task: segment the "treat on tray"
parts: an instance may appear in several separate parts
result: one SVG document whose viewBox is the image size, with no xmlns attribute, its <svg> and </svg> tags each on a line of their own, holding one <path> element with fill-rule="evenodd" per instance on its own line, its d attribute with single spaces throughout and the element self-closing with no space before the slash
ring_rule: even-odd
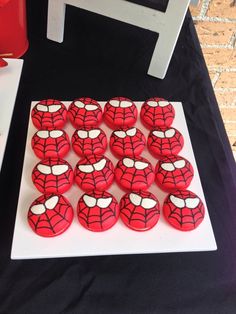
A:
<svg viewBox="0 0 236 314">
<path fill-rule="evenodd" d="M 137 121 L 138 113 L 136 106 L 133 101 L 127 98 L 123 97 L 114 97 L 105 104 L 104 111 L 104 120 L 110 128 L 114 129 L 133 126 L 136 122 Z"/>
<path fill-rule="evenodd" d="M 133 191 L 146 190 L 154 182 L 155 176 L 153 168 L 151 164 L 147 159 L 140 157 L 131 158 L 129 157 L 125 157 L 119 161 L 115 169 L 115 177 L 118 184 L 125 190 Z"/>
<path fill-rule="evenodd" d="M 142 152 L 144 149 L 146 141 L 145 137 L 141 131 L 137 128 L 136 127 L 133 127 L 129 128 L 125 128 L 116 130 L 112 132 L 110 139 L 110 146 L 111 150 L 114 154 L 115 155 L 121 157 L 127 156 L 132 157 L 139 156 Z"/>
<path fill-rule="evenodd" d="M 70 143 L 69 138 L 65 131 L 63 130 L 40 130 L 36 132 L 32 138 L 31 145 L 33 150 L 35 154 L 38 158 L 43 159 L 53 157 L 63 158 L 69 151 L 70 149 Z"/>
<path fill-rule="evenodd" d="M 165 128 L 161 127 L 163 128 L 156 128 L 149 133 L 147 144 L 149 150 L 155 157 L 159 158 L 165 156 L 172 155 L 176 155 L 180 152 L 183 147 L 184 143 L 184 140 L 182 134 L 176 129 L 172 127 L 170 128 Z"/>
<path fill-rule="evenodd" d="M 157 127 L 169 127 L 172 123 L 174 119 L 175 115 L 175 111 L 174 108 L 170 102 L 162 98 L 155 97 L 149 99 L 145 101 L 141 108 L 140 116 L 141 120 L 144 124 L 144 125 L 150 129 L 153 129 Z"/>
<path fill-rule="evenodd" d="M 121 198 L 120 203 L 120 216 L 122 220 L 125 224 L 127 226 L 131 229 L 138 231 L 146 231 L 154 227 L 157 223 L 159 219 L 160 215 L 159 203 L 157 198 L 151 193 L 147 191 L 140 191 L 137 193 L 132 192 L 126 194 Z"/>
<path fill-rule="evenodd" d="M 188 160 L 183 157 L 179 156 L 175 156 L 171 155 L 173 156 L 168 156 L 164 157 L 157 162 L 155 173 L 156 171 L 156 180 L 157 184 L 161 189 L 165 191 L 170 192 L 177 190 L 182 190 L 188 188 L 192 180 L 194 175 L 194 171 L 192 165 Z"/>
<path fill-rule="evenodd" d="M 194 193 L 188 190 L 179 190 L 172 193 L 167 196 L 164 202 L 163 206 L 163 210 L 164 216 L 168 223 L 175 228 L 184 231 L 189 231 L 195 229 L 200 225 L 204 218 L 205 212 L 204 206 L 200 198 Z"/>
<path fill-rule="evenodd" d="M 87 127 L 96 127 L 101 123 L 102 119 L 102 109 L 100 105 L 97 101 L 93 99 L 88 97 L 83 97 L 85 98 L 79 98 L 74 100 L 70 105 L 68 109 L 68 115 L 69 119 L 73 126 L 73 127 L 77 129 Z"/>
<path fill-rule="evenodd" d="M 74 132 L 72 138 L 72 147 L 76 154 L 80 156 L 95 155 L 103 155 L 106 150 L 107 146 L 107 139 L 106 135 L 102 129 L 98 128 L 94 129 L 87 128 L 85 129 L 79 129 Z"/>
<path fill-rule="evenodd" d="M 111 228 L 117 221 L 119 216 L 119 206 L 114 196 L 107 192 L 97 191 L 92 191 L 82 195 L 78 202 L 77 211 L 78 217 L 80 224 L 88 230 L 97 232 L 104 231 Z"/>
<path fill-rule="evenodd" d="M 63 194 L 70 189 L 73 183 L 73 170 L 69 163 L 63 159 L 57 158 L 47 158 L 40 161 L 34 168 L 32 172 L 32 180 L 35 186 L 40 192 L 44 194 L 49 193 Z"/>
<path fill-rule="evenodd" d="M 74 215 L 72 206 L 69 202 L 65 197 L 61 195 L 51 194 L 45 194 L 47 195 L 42 195 L 35 200 L 31 205 L 28 212 L 28 222 L 33 231 L 40 236 L 47 237 L 53 237 L 61 234 L 67 230 L 71 224 L 73 220 Z"/>
<path fill-rule="evenodd" d="M 42 100 L 35 105 L 32 110 L 31 115 L 32 121 L 34 125 L 37 129 L 46 130 L 59 129 L 63 128 L 66 123 L 67 119 L 67 110 L 64 104 L 58 100 L 50 99 L 46 99 L 48 100 Z"/>
<path fill-rule="evenodd" d="M 76 165 L 74 172 L 75 181 L 80 188 L 85 191 L 89 191 L 93 190 L 104 191 L 110 187 L 114 180 L 114 167 L 111 161 L 107 157 L 99 155 L 90 155 L 80 159 Z"/>
</svg>

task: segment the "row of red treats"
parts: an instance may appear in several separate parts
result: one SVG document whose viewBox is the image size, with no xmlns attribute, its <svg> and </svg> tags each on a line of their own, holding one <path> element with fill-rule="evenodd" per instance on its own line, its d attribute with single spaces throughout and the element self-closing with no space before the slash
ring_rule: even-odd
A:
<svg viewBox="0 0 236 314">
<path fill-rule="evenodd" d="M 128 98 L 122 97 L 114 97 L 105 104 L 103 112 L 99 103 L 95 100 L 91 98 L 79 98 L 73 101 L 67 110 L 64 104 L 57 100 L 50 99 L 41 101 L 34 106 L 31 114 L 33 123 L 37 129 L 51 130 L 63 128 L 66 122 L 68 117 L 74 128 L 89 127 L 96 127 L 103 121 L 110 127 L 114 129 L 133 126 L 136 122 L 138 117 L 138 111 L 134 102 Z M 147 100 L 143 103 L 140 114 L 141 119 L 145 126 L 151 129 L 158 127 L 167 127 L 171 125 L 175 116 L 175 112 L 173 106 L 169 102 L 162 98 L 155 97 Z"/>
</svg>

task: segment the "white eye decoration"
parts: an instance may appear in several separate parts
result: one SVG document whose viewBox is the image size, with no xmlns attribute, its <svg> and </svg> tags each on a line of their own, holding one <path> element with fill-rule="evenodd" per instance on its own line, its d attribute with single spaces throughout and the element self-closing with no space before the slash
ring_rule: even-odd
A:
<svg viewBox="0 0 236 314">
<path fill-rule="evenodd" d="M 59 130 L 53 130 L 49 132 L 50 137 L 53 138 L 58 138 L 63 135 L 63 131 Z"/>
<path fill-rule="evenodd" d="M 56 176 L 60 175 L 64 173 L 69 169 L 68 165 L 54 165 L 51 167 L 47 165 L 41 164 L 37 165 L 37 167 L 38 171 L 46 175 L 52 174 Z"/>
<path fill-rule="evenodd" d="M 141 206 L 146 209 L 150 209 L 154 207 L 155 205 L 156 207 L 157 202 L 154 200 L 150 198 L 143 198 L 137 194 L 133 193 L 132 192 L 129 196 L 129 198 L 132 204 L 136 206 Z"/>
<path fill-rule="evenodd" d="M 43 214 L 47 209 L 50 210 L 55 208 L 59 200 L 59 198 L 58 196 L 54 196 L 50 198 L 44 203 L 46 204 L 38 204 L 31 207 L 31 209 L 30 209 L 33 214 L 38 215 Z"/>
<path fill-rule="evenodd" d="M 165 107 L 169 105 L 169 102 L 167 101 L 159 101 L 158 104 L 160 107 Z"/>
<path fill-rule="evenodd" d="M 185 160 L 179 160 L 177 161 L 173 162 L 175 163 L 163 163 L 161 164 L 161 168 L 165 170 L 166 171 L 174 171 L 176 169 L 180 169 L 184 168 L 186 164 Z"/>
<path fill-rule="evenodd" d="M 131 137 L 136 135 L 137 130 L 136 128 L 132 128 L 126 131 L 114 131 L 114 133 L 117 137 L 122 138 L 126 138 L 124 137 L 129 136 Z"/>
<path fill-rule="evenodd" d="M 174 171 L 175 169 L 174 165 L 171 163 L 162 163 L 161 166 L 161 168 L 165 170 L 166 171 Z"/>
<path fill-rule="evenodd" d="M 108 207 L 111 203 L 112 201 L 112 197 L 104 198 L 99 198 L 97 199 L 86 194 L 83 197 L 84 202 L 86 205 L 86 206 L 90 208 L 96 206 L 96 205 L 101 208 L 103 209 Z"/>
<path fill-rule="evenodd" d="M 123 160 L 123 164 L 128 168 L 130 168 L 134 167 L 138 170 L 142 170 L 146 168 L 147 166 L 148 168 L 148 163 L 139 161 L 135 161 L 132 159 L 128 158 L 124 158 Z"/>
<path fill-rule="evenodd" d="M 102 159 L 98 162 L 90 165 L 79 165 L 78 168 L 81 172 L 88 173 L 90 173 L 96 170 L 97 171 L 103 170 L 106 164 L 106 159 L 104 158 Z"/>
<path fill-rule="evenodd" d="M 78 137 L 82 139 L 89 138 L 93 139 L 98 137 L 101 133 L 101 130 L 97 129 L 95 129 L 93 130 L 88 131 L 82 130 L 78 130 L 77 133 Z"/>
<path fill-rule="evenodd" d="M 155 101 L 148 101 L 147 104 L 151 107 L 157 107 L 158 105 L 159 104 Z"/>
<path fill-rule="evenodd" d="M 53 105 L 47 106 L 39 104 L 38 104 L 36 108 L 37 108 L 38 111 L 44 112 L 48 112 L 52 113 L 56 112 L 61 109 L 61 105 Z"/>
<path fill-rule="evenodd" d="M 158 101 L 160 102 L 154 101 L 148 101 L 147 104 L 151 107 L 156 107 L 160 106 L 161 107 L 165 107 L 169 105 L 169 102 L 167 101 Z"/>
<path fill-rule="evenodd" d="M 123 100 L 124 101 L 115 100 L 111 100 L 110 102 L 109 100 L 109 104 L 113 107 L 116 107 L 127 108 L 132 106 L 132 102 Z"/>
<path fill-rule="evenodd" d="M 37 132 L 37 136 L 43 139 L 44 139 L 48 138 L 50 133 L 48 132 L 50 131 L 45 130 L 41 130 Z"/>
<path fill-rule="evenodd" d="M 165 137 L 168 138 L 172 138 L 175 134 L 175 130 L 174 129 L 170 129 L 166 131 L 165 132 Z"/>
<path fill-rule="evenodd" d="M 85 105 L 83 102 L 79 101 L 75 101 L 74 104 L 77 108 L 84 108 L 88 111 L 93 111 L 99 108 L 98 107 L 97 105 L 89 104 Z"/>
<path fill-rule="evenodd" d="M 199 204 L 200 203 L 200 199 L 198 198 L 188 198 L 184 200 L 173 195 L 171 195 L 170 198 L 170 200 L 174 206 L 175 205 L 178 208 L 182 208 L 186 207 L 192 209 L 196 208 Z"/>
<path fill-rule="evenodd" d="M 165 138 L 165 133 L 162 131 L 153 131 L 152 134 L 157 137 L 160 138 Z"/>
</svg>

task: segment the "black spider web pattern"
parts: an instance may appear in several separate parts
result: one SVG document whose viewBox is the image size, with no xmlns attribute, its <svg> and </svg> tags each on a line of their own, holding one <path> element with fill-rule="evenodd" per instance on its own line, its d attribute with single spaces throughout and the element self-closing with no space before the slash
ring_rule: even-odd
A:
<svg viewBox="0 0 236 314">
<path fill-rule="evenodd" d="M 114 107 L 109 104 L 108 103 L 104 109 L 104 116 L 107 121 L 111 124 L 124 126 L 129 125 L 131 124 L 129 123 L 135 123 L 137 119 L 137 110 L 135 105 L 130 106 L 132 107 L 124 108 L 118 107 Z"/>
<path fill-rule="evenodd" d="M 146 189 L 153 183 L 154 179 L 154 172 L 151 165 L 149 161 L 140 157 L 139 159 L 134 159 L 132 160 L 148 163 L 148 166 L 144 169 L 140 170 L 133 167 L 129 168 L 124 165 L 123 163 L 123 159 L 119 161 L 115 170 L 116 182 L 124 188 L 133 191 L 141 190 L 142 189 Z"/>
<path fill-rule="evenodd" d="M 32 120 L 34 125 L 39 129 L 54 129 L 59 128 L 64 126 L 66 122 L 67 111 L 65 105 L 62 103 L 56 100 L 49 100 L 45 101 L 42 101 L 36 104 L 33 109 L 32 112 Z M 54 112 L 46 112 L 38 111 L 37 106 L 40 104 L 46 106 L 57 105 L 61 105 L 61 107 L 58 111 Z"/>
<path fill-rule="evenodd" d="M 78 134 L 77 133 L 77 129 L 74 133 L 72 137 L 72 145 L 73 149 L 77 155 L 81 156 L 96 155 L 101 155 L 105 152 L 107 145 L 107 139 L 105 133 L 100 128 L 101 132 L 98 137 L 97 137 L 93 139 L 89 138 L 83 139 L 79 138 Z"/>
<path fill-rule="evenodd" d="M 74 100 L 69 107 L 68 112 L 68 116 L 71 122 L 75 127 L 79 127 L 82 126 L 84 127 L 89 126 L 95 126 L 99 124 L 102 118 L 102 110 L 100 105 L 97 101 L 90 98 L 82 98 Z M 90 104 L 95 105 L 99 108 L 95 109 L 97 110 L 89 111 L 84 108 L 78 108 L 75 104 L 76 101 L 80 101 L 86 105 Z"/>
<path fill-rule="evenodd" d="M 88 156 L 78 162 L 75 169 L 75 180 L 79 187 L 84 190 L 87 191 L 96 189 L 99 190 L 104 190 L 108 188 L 112 183 L 114 179 L 114 167 L 111 161 L 103 156 L 102 158 L 97 156 Z M 98 162 L 102 159 L 106 159 L 106 163 L 105 167 L 101 170 L 93 170 L 95 171 L 89 173 L 83 172 L 79 169 L 80 164 L 81 165 L 92 165 Z"/>
<path fill-rule="evenodd" d="M 50 157 L 56 157 L 61 158 L 65 156 L 68 151 L 69 151 L 70 147 L 69 139 L 64 130 L 63 135 L 57 138 L 55 138 L 49 137 L 45 139 L 41 138 L 37 135 L 37 131 L 32 138 L 32 147 L 36 155 L 37 156 L 42 159 Z"/>
<path fill-rule="evenodd" d="M 145 123 L 152 127 L 159 126 L 170 126 L 173 121 L 175 114 L 173 106 L 170 104 L 165 107 L 159 107 L 161 106 L 153 107 L 149 106 L 148 104 L 144 104 L 141 109 L 141 117 L 144 122 Z"/>
<path fill-rule="evenodd" d="M 137 130 L 135 135 L 133 136 L 126 135 L 126 137 L 124 138 L 120 138 L 113 133 L 119 131 L 125 131 L 121 129 L 119 129 L 112 132 L 110 139 L 110 147 L 113 153 L 118 155 L 122 157 L 125 156 L 133 157 L 137 156 L 141 154 L 145 146 L 145 142 L 146 142 L 145 138 L 142 132 L 138 129 L 135 130 Z"/>
<path fill-rule="evenodd" d="M 199 198 L 200 202 L 199 205 L 195 208 L 192 209 L 185 206 L 184 208 L 180 208 L 176 207 L 171 201 L 170 198 L 171 194 L 167 199 L 164 204 L 164 209 L 165 215 L 168 221 L 173 224 L 174 222 L 177 223 L 179 228 L 185 228 L 185 226 L 189 226 L 192 228 L 190 229 L 195 229 L 201 222 L 203 220 L 205 211 L 204 206 L 201 200 Z M 195 194 L 189 191 L 179 191 L 173 195 L 184 200 L 187 198 L 193 198 L 197 197 Z"/>
<path fill-rule="evenodd" d="M 120 209 L 121 217 L 125 224 L 127 224 L 135 228 L 135 229 L 152 227 L 158 220 L 160 215 L 159 206 L 157 205 L 150 209 L 146 209 L 141 206 L 136 206 L 130 202 L 129 195 L 125 195 L 121 200 L 120 205 Z M 142 197 L 146 197 L 151 198 L 151 193 L 145 193 L 143 190 L 142 195 Z M 139 225 L 135 224 L 139 223 Z M 153 200 L 157 201 L 156 199 Z"/>
<path fill-rule="evenodd" d="M 92 193 L 87 195 L 91 196 L 97 199 L 100 198 L 105 198 L 112 197 L 112 201 L 108 208 L 100 208 L 99 206 L 89 207 L 85 204 L 83 200 L 83 195 L 80 199 L 78 203 L 77 212 L 80 223 L 85 227 L 92 230 L 94 229 L 92 228 L 99 229 L 95 231 L 101 231 L 106 230 L 115 224 L 118 218 L 119 211 L 119 207 L 117 202 L 112 195 L 106 192 L 103 192 L 95 191 Z"/>
<path fill-rule="evenodd" d="M 194 174 L 193 168 L 190 162 L 187 160 L 179 156 L 174 156 L 170 157 L 166 157 L 159 161 L 156 174 L 156 178 L 159 184 L 164 187 L 169 188 L 176 188 L 174 189 L 183 188 L 187 188 L 191 182 Z M 179 160 L 183 160 L 182 159 L 186 161 L 185 167 L 180 169 L 176 169 L 172 171 L 167 171 L 165 170 L 160 166 L 164 163 L 172 163 Z"/>
<path fill-rule="evenodd" d="M 60 195 L 57 205 L 54 209 L 46 210 L 44 214 L 37 215 L 33 213 L 29 209 L 28 216 L 28 220 L 31 227 L 35 232 L 45 236 L 45 233 L 47 233 L 47 236 L 54 236 L 61 233 L 67 229 L 70 225 L 73 219 L 73 210 L 70 204 L 66 201 L 64 197 Z M 56 194 L 52 194 L 50 195 L 43 195 L 33 202 L 32 206 L 40 204 L 45 204 L 46 200 L 50 198 Z"/>
<path fill-rule="evenodd" d="M 173 128 L 175 131 L 175 135 L 171 138 L 161 138 L 154 135 L 153 132 L 157 130 L 158 131 L 163 131 L 163 129 L 156 129 L 150 132 L 149 136 L 148 137 L 148 149 L 149 149 L 151 153 L 158 155 L 176 155 L 180 152 L 183 147 L 183 137 L 181 133 L 177 130 Z M 165 129 L 165 131 L 167 130 L 169 129 Z"/>
<path fill-rule="evenodd" d="M 34 184 L 39 191 L 43 193 L 63 193 L 69 189 L 72 185 L 73 181 L 73 171 L 70 165 L 65 161 L 52 158 L 47 158 L 49 159 L 44 160 L 37 164 L 33 170 L 32 175 L 32 180 Z M 60 175 L 46 174 L 41 173 L 36 167 L 40 164 L 52 167 L 52 166 L 56 165 L 66 165 L 68 166 L 68 170 L 64 173 Z"/>
</svg>

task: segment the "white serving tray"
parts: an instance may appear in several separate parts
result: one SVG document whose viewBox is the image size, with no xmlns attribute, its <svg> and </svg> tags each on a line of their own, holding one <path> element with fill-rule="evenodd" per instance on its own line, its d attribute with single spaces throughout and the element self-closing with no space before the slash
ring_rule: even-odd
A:
<svg viewBox="0 0 236 314">
<path fill-rule="evenodd" d="M 99 233 L 94 233 L 83 228 L 79 223 L 76 214 L 76 206 L 79 198 L 83 192 L 75 185 L 65 194 L 75 208 L 75 217 L 73 222 L 69 229 L 63 234 L 54 238 L 43 238 L 33 233 L 27 222 L 27 215 L 28 209 L 34 199 L 41 195 L 34 186 L 31 180 L 31 172 L 34 166 L 39 160 L 35 157 L 31 147 L 31 139 L 36 130 L 30 118 L 29 123 L 25 155 L 19 198 L 13 239 L 11 257 L 13 259 L 55 258 L 62 257 L 131 254 L 155 253 L 176 252 L 207 251 L 216 250 L 217 248 L 202 188 L 195 160 L 189 135 L 181 102 L 172 102 L 176 112 L 176 117 L 172 125 L 183 133 L 185 144 L 180 156 L 181 155 L 191 161 L 195 174 L 189 189 L 198 195 L 202 200 L 205 206 L 206 211 L 204 220 L 198 228 L 189 232 L 184 232 L 177 230 L 172 227 L 165 221 L 161 209 L 161 216 L 157 225 L 152 229 L 146 232 L 137 232 L 129 229 L 119 220 L 117 224 L 111 229 L 107 231 Z M 162 192 L 154 182 L 149 191 L 157 196 L 162 208 L 163 200 L 167 194 Z M 109 190 L 119 201 L 124 192 L 114 183 Z M 65 159 L 74 167 L 79 159 L 72 150 Z M 142 155 L 148 159 L 155 166 L 157 161 L 154 157 L 150 155 L 146 148 Z M 149 132 L 138 119 L 136 126 L 141 129 L 147 138 Z M 71 136 L 74 130 L 68 122 L 64 130 Z M 116 164 L 117 160 L 108 149 L 105 155 L 109 158 Z M 109 137 L 112 131 L 103 123 L 101 127 Z M 135 102 L 139 110 L 143 102 Z M 71 103 L 68 101 L 62 101 L 67 106 Z M 99 102 L 103 107 L 106 102 Z M 36 102 L 32 102 L 33 107 Z"/>
<path fill-rule="evenodd" d="M 10 126 L 11 119 L 12 115 L 19 83 L 20 78 L 23 64 L 23 60 L 19 59 L 7 59 L 3 58 L 8 62 L 8 66 L 0 68 L 0 171 L 1 169 L 2 163 L 6 145 Z"/>
</svg>

